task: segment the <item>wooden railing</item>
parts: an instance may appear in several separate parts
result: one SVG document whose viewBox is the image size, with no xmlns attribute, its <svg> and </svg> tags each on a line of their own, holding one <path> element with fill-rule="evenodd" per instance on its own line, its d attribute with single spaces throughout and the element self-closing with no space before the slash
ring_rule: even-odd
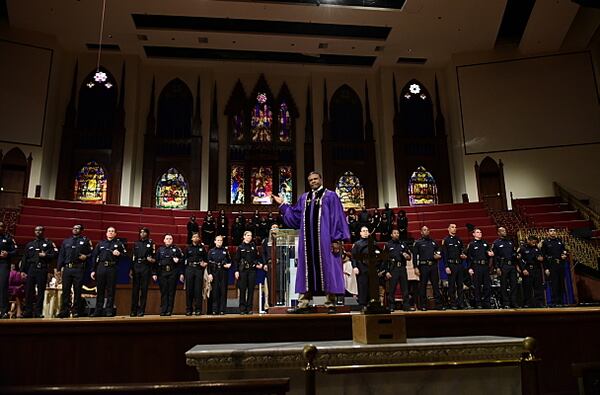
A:
<svg viewBox="0 0 600 395">
<path fill-rule="evenodd" d="M 290 378 L 270 378 L 268 379 L 254 379 L 219 381 L 197 381 L 139 384 L 91 385 L 45 386 L 34 386 L 0 387 L 0 395 L 6 394 L 25 395 L 44 395 L 48 394 L 57 395 L 106 395 L 156 394 L 167 395 L 206 395 L 210 394 L 229 395 L 284 395 L 290 390 Z"/>
<path fill-rule="evenodd" d="M 596 202 L 596 199 L 579 192 L 567 190 L 566 188 L 555 182 L 553 184 L 556 195 L 560 197 L 564 202 L 568 203 L 572 207 L 578 210 L 585 219 L 592 221 L 596 229 L 600 229 L 600 202 Z M 587 200 L 589 204 L 582 203 L 582 200 Z"/>
</svg>

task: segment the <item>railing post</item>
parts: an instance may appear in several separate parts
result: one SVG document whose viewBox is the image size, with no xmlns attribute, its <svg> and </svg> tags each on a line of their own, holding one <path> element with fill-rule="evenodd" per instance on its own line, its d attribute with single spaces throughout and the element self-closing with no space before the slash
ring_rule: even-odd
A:
<svg viewBox="0 0 600 395">
<path fill-rule="evenodd" d="M 523 346 L 526 351 L 522 354 L 521 361 L 521 377 L 522 395 L 540 395 L 540 385 L 539 381 L 538 368 L 540 360 L 534 356 L 534 352 L 537 347 L 537 341 L 532 337 L 526 337 L 523 341 Z"/>
<path fill-rule="evenodd" d="M 316 374 L 317 368 L 314 364 L 314 361 L 317 355 L 318 351 L 315 345 L 310 344 L 304 346 L 303 351 L 303 355 L 306 362 L 306 365 L 304 369 L 305 375 L 305 395 L 316 395 Z"/>
</svg>

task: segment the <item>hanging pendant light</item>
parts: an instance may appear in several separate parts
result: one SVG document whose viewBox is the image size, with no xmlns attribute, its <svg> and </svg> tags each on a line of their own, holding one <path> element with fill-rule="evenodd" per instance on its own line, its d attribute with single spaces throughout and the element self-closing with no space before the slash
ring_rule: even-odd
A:
<svg viewBox="0 0 600 395">
<path fill-rule="evenodd" d="M 108 77 L 106 73 L 100 70 L 100 63 L 102 47 L 103 35 L 105 16 L 106 4 L 106 0 L 102 0 L 102 10 L 100 27 L 99 38 L 98 52 L 97 59 L 96 72 L 93 77 L 93 80 L 91 80 L 86 84 L 89 88 L 93 88 L 97 84 L 104 87 L 108 89 L 112 88 L 112 83 L 108 82 Z"/>
</svg>

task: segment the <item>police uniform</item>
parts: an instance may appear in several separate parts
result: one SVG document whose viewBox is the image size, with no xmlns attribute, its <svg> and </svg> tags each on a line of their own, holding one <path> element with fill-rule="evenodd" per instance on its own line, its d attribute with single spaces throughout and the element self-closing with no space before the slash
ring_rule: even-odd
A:
<svg viewBox="0 0 600 395">
<path fill-rule="evenodd" d="M 115 315 L 114 302 L 116 290 L 117 276 L 118 271 L 117 266 L 120 257 L 126 253 L 126 249 L 124 245 L 120 240 L 114 238 L 111 240 L 106 239 L 97 244 L 92 254 L 92 259 L 94 263 L 94 267 L 93 271 L 96 275 L 97 296 L 96 301 L 96 308 L 94 314 L 95 317 L 102 316 L 106 316 L 110 317 Z M 113 255 L 113 251 L 119 251 L 121 255 L 117 256 Z M 106 297 L 106 308 L 105 306 L 105 299 Z"/>
<path fill-rule="evenodd" d="M 5 251 L 9 254 L 4 258 L 0 257 L 0 318 L 8 318 L 9 306 L 9 288 L 10 264 L 10 260 L 16 253 L 16 244 L 13 238 L 7 233 L 0 235 L 0 251 Z"/>
<path fill-rule="evenodd" d="M 404 253 L 410 254 L 410 250 L 406 243 L 399 240 L 394 240 L 392 239 L 385 244 L 384 251 L 388 251 L 389 257 L 386 267 L 386 272 L 391 275 L 389 287 L 387 291 L 388 304 L 393 312 L 395 305 L 395 300 L 394 296 L 396 288 L 399 282 L 402 293 L 403 303 L 403 308 L 405 311 L 410 309 L 409 298 L 409 288 L 407 272 L 407 262 Z"/>
<path fill-rule="evenodd" d="M 564 303 L 565 283 L 565 262 L 561 257 L 561 255 L 566 255 L 567 253 L 566 247 L 560 238 L 548 238 L 543 240 L 541 248 L 541 251 L 544 257 L 545 269 L 549 270 L 550 272 L 549 278 L 551 287 L 551 300 L 549 304 L 553 306 L 560 306 Z"/>
<path fill-rule="evenodd" d="M 152 272 L 152 264 L 147 258 L 155 258 L 156 248 L 155 243 L 150 239 L 140 239 L 134 243 L 133 248 L 132 277 L 132 289 L 131 316 L 143 316 L 145 312 L 147 300 L 148 289 Z"/>
<path fill-rule="evenodd" d="M 180 272 L 180 263 L 174 261 L 174 258 L 182 259 L 183 255 L 181 249 L 173 244 L 169 245 L 171 246 L 162 245 L 159 249 L 156 256 L 157 264 L 155 267 L 156 272 L 155 273 L 159 278 L 159 284 L 161 296 L 161 307 L 160 316 L 169 316 L 172 314 L 174 305 L 177 283 Z"/>
<path fill-rule="evenodd" d="M 352 268 L 358 268 L 359 272 L 357 276 L 358 296 L 358 304 L 364 308 L 367 306 L 369 299 L 369 282 L 368 263 L 363 259 L 358 259 L 357 255 L 364 255 L 368 254 L 368 238 L 362 238 L 354 243 L 351 251 L 352 259 Z"/>
<path fill-rule="evenodd" d="M 244 218 L 242 217 L 237 217 L 232 227 L 232 243 L 233 245 L 237 245 L 241 244 L 245 227 Z"/>
<path fill-rule="evenodd" d="M 227 291 L 229 276 L 229 270 L 223 266 L 232 262 L 227 247 L 214 247 L 208 252 L 209 272 L 213 277 L 212 293 L 213 305 L 213 314 L 225 314 L 227 303 Z"/>
<path fill-rule="evenodd" d="M 214 243 L 216 229 L 216 225 L 214 221 L 213 217 L 207 217 L 204 221 L 202 227 L 202 242 L 210 248 Z"/>
<path fill-rule="evenodd" d="M 413 252 L 414 261 L 418 267 L 419 273 L 419 290 L 420 306 L 422 310 L 427 308 L 427 298 L 426 294 L 428 281 L 431 283 L 436 307 L 441 307 L 441 294 L 439 284 L 439 274 L 438 261 L 434 258 L 434 254 L 439 253 L 439 246 L 434 240 L 429 237 L 423 237 L 414 243 Z"/>
<path fill-rule="evenodd" d="M 488 255 L 489 245 L 485 240 L 481 239 L 479 240 L 474 240 L 468 245 L 467 254 L 469 264 L 474 273 L 473 278 L 474 294 L 476 306 L 478 308 L 491 308 L 491 303 L 490 299 L 491 295 L 491 280 L 489 272 Z"/>
<path fill-rule="evenodd" d="M 58 250 L 55 244 L 51 241 L 45 238 L 38 238 L 26 244 L 20 267 L 21 272 L 27 274 L 27 278 L 25 286 L 25 304 L 23 313 L 23 317 L 36 317 L 43 318 L 42 314 L 46 287 L 48 279 L 48 272 L 51 261 L 57 256 Z M 43 252 L 45 256 L 38 256 Z M 36 298 L 36 287 L 37 289 L 37 301 Z"/>
<path fill-rule="evenodd" d="M 201 315 L 202 307 L 204 277 L 207 261 L 208 261 L 206 252 L 202 243 L 198 244 L 199 245 L 190 244 L 187 248 L 184 255 L 185 261 L 186 308 L 186 315 L 190 315 L 193 313 L 197 315 Z"/>
<path fill-rule="evenodd" d="M 495 267 L 501 269 L 501 274 L 500 278 L 501 282 L 501 291 L 504 307 L 518 307 L 517 302 L 517 267 L 515 247 L 512 241 L 506 238 L 499 238 L 493 242 L 492 247 L 494 254 Z"/>
<path fill-rule="evenodd" d="M 451 306 L 455 309 L 461 309 L 465 307 L 464 294 L 464 268 L 461 256 L 464 251 L 464 246 L 462 241 L 457 235 L 447 235 L 442 241 L 442 250 L 445 261 L 445 267 L 450 269 L 450 273 L 448 276 L 448 292 Z"/>
<path fill-rule="evenodd" d="M 65 239 L 62 244 L 59 253 L 57 264 L 57 270 L 62 272 L 62 294 L 61 309 L 58 316 L 60 318 L 67 318 L 70 314 L 69 302 L 71 301 L 71 288 L 73 288 L 73 317 L 77 317 L 83 313 L 83 306 L 81 296 L 84 275 L 87 258 L 91 255 L 92 249 L 92 243 L 86 236 L 78 235 Z M 86 256 L 85 260 L 80 260 L 80 255 Z"/>
<path fill-rule="evenodd" d="M 543 264 L 538 258 L 542 256 L 540 249 L 535 246 L 524 245 L 519 250 L 519 265 L 522 272 L 523 299 L 524 307 L 543 307 L 545 304 L 544 298 L 543 277 Z M 528 271 L 526 276 L 523 271 Z"/>
<path fill-rule="evenodd" d="M 235 257 L 234 261 L 236 265 L 236 271 L 239 272 L 239 279 L 238 284 L 240 291 L 239 307 L 241 314 L 252 314 L 254 290 L 256 282 L 256 265 L 260 263 L 260 256 L 257 247 L 253 241 L 249 243 L 242 243 L 236 251 Z"/>
</svg>

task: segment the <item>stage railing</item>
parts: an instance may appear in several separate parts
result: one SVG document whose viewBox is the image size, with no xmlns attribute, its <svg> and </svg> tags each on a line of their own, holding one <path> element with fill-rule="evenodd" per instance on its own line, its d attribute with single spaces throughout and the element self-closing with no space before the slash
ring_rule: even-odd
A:
<svg viewBox="0 0 600 395">
<path fill-rule="evenodd" d="M 229 380 L 225 381 L 195 381 L 156 383 L 133 384 L 121 384 L 50 386 L 34 386 L 0 387 L 0 395 L 6 394 L 25 395 L 64 395 L 74 394 L 81 395 L 102 395 L 106 394 L 114 395 L 149 394 L 174 395 L 206 395 L 211 394 L 234 395 L 284 395 L 290 390 L 290 378 L 267 378 L 262 379 Z"/>
<path fill-rule="evenodd" d="M 305 395 L 317 395 L 317 373 L 333 375 L 342 374 L 350 374 L 390 372 L 430 369 L 450 369 L 510 366 L 519 366 L 521 370 L 521 387 L 523 395 L 536 395 L 540 394 L 539 364 L 541 360 L 535 356 L 536 342 L 534 338 L 528 337 L 523 340 L 524 353 L 517 359 L 500 359 L 434 362 L 416 363 L 379 364 L 371 365 L 321 366 L 315 365 L 315 360 L 318 354 L 318 348 L 313 345 L 305 345 L 303 353 L 306 364 L 304 369 L 305 375 Z"/>
</svg>

